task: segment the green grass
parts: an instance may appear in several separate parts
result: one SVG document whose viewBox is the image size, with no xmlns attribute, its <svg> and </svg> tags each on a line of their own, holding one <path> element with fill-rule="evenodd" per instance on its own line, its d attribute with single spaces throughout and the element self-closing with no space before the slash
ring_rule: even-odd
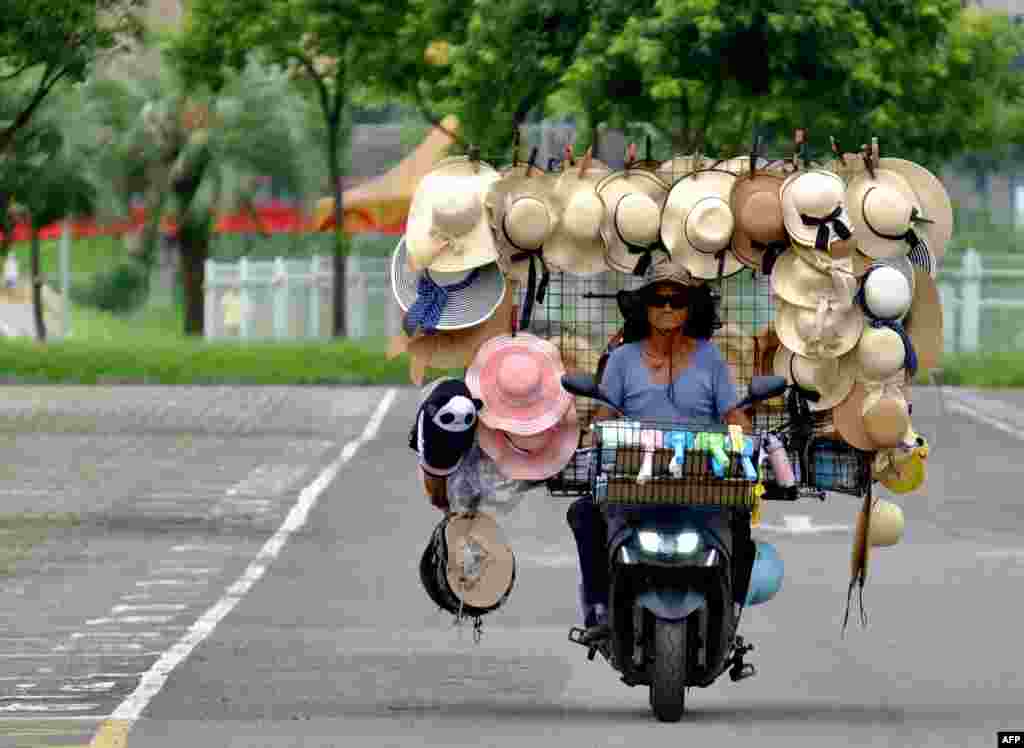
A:
<svg viewBox="0 0 1024 748">
<path fill-rule="evenodd" d="M 943 362 L 943 369 L 940 382 L 945 385 L 984 388 L 1024 388 L 1024 351 L 983 354 L 949 356 Z"/>
<path fill-rule="evenodd" d="M 0 515 L 0 576 L 8 576 L 13 574 L 17 563 L 28 556 L 34 546 L 44 541 L 53 531 L 78 525 L 79 520 L 76 515 L 68 513 L 25 513 L 21 514 Z"/>
</svg>

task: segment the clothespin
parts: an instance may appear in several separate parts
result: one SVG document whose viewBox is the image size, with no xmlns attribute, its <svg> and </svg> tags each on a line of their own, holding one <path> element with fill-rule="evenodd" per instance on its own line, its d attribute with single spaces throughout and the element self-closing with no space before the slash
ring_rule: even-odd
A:
<svg viewBox="0 0 1024 748">
<path fill-rule="evenodd" d="M 652 140 L 650 134 L 647 134 L 645 142 L 645 160 L 650 161 L 651 159 L 651 152 Z"/>
<path fill-rule="evenodd" d="M 757 163 L 760 153 L 762 138 L 759 136 L 755 136 L 753 149 L 750 155 L 750 178 L 753 179 L 756 173 Z"/>
<path fill-rule="evenodd" d="M 470 145 L 468 151 L 469 159 L 473 166 L 475 174 L 479 174 L 480 154 L 479 146 L 475 145 Z"/>
<path fill-rule="evenodd" d="M 579 164 L 578 177 L 582 179 L 592 163 L 593 146 L 589 146 Z"/>
<path fill-rule="evenodd" d="M 794 157 L 794 166 L 798 169 L 806 169 L 806 129 L 801 127 L 794 130 L 794 146 L 795 150 Z"/>
<path fill-rule="evenodd" d="M 636 144 L 631 142 L 627 148 L 627 152 L 625 162 L 625 169 L 629 169 L 636 160 Z"/>
<path fill-rule="evenodd" d="M 698 148 L 694 155 L 694 172 L 699 172 L 703 170 L 704 156 Z"/>
<path fill-rule="evenodd" d="M 530 176 L 535 166 L 535 162 L 539 151 L 539 148 L 535 146 L 532 150 L 528 161 L 527 166 L 525 173 L 526 177 Z"/>
<path fill-rule="evenodd" d="M 513 143 L 513 155 L 512 164 L 513 168 L 518 167 L 519 154 L 520 138 L 521 134 L 519 126 L 514 126 Z"/>
<path fill-rule="evenodd" d="M 877 166 L 880 159 L 880 155 L 879 148 L 878 138 L 873 136 L 871 140 L 872 144 L 871 149 L 871 154 L 874 165 Z"/>
<path fill-rule="evenodd" d="M 572 145 L 570 143 L 566 143 L 564 150 L 564 161 L 571 166 L 575 165 L 575 162 Z"/>
<path fill-rule="evenodd" d="M 874 163 L 873 162 L 871 152 L 867 144 L 862 144 L 862 157 L 871 179 L 875 179 Z"/>
</svg>

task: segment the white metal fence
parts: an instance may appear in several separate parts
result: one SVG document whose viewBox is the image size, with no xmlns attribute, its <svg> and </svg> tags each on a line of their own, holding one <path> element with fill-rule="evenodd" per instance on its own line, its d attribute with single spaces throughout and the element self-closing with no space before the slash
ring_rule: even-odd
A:
<svg viewBox="0 0 1024 748">
<path fill-rule="evenodd" d="M 939 272 L 938 278 L 943 310 L 945 352 L 950 353 L 997 352 L 1024 349 L 1024 256 L 1010 255 L 982 255 L 970 247 L 958 258 L 948 258 Z M 959 258 L 959 269 L 955 260 Z"/>
<path fill-rule="evenodd" d="M 245 258 L 229 263 L 208 260 L 205 269 L 205 309 L 204 334 L 207 339 L 278 340 L 330 337 L 333 323 L 332 287 L 333 275 L 330 257 L 316 255 L 309 259 L 291 260 L 278 257 L 271 261 L 255 261 Z M 363 257 L 354 253 L 346 258 L 347 291 L 346 296 L 348 335 L 355 338 L 378 337 L 396 334 L 400 321 L 390 295 L 387 257 Z"/>
</svg>

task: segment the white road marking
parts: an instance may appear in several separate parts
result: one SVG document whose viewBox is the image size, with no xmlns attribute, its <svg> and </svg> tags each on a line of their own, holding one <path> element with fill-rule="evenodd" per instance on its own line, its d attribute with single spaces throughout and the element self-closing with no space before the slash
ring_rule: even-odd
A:
<svg viewBox="0 0 1024 748">
<path fill-rule="evenodd" d="M 150 570 L 150 574 L 190 574 L 200 576 L 214 574 L 219 572 L 221 568 L 203 567 L 189 567 L 177 566 L 175 567 L 155 567 Z"/>
<path fill-rule="evenodd" d="M 206 582 L 197 580 L 169 579 L 159 579 L 157 580 L 149 580 L 137 581 L 134 585 L 139 587 L 160 586 L 193 586 L 206 584 Z"/>
<path fill-rule="evenodd" d="M 0 712 L 8 713 L 17 712 L 41 713 L 54 712 L 89 711 L 98 708 L 100 704 L 89 703 L 67 704 L 38 704 L 27 702 L 18 702 L 7 705 L 0 706 Z"/>
<path fill-rule="evenodd" d="M 1019 440 L 1024 441 L 1024 430 L 992 416 L 982 412 L 970 404 L 973 400 L 973 405 L 994 407 L 1005 409 L 1017 409 L 1011 405 L 1002 401 L 996 402 L 957 392 L 951 389 L 945 389 L 947 409 L 961 414 L 992 427 Z"/>
<path fill-rule="evenodd" d="M 68 700 L 78 698 L 77 696 L 66 694 L 21 694 L 13 696 L 0 696 L 0 701 L 10 701 L 30 699 L 35 701 Z"/>
<path fill-rule="evenodd" d="M 116 685 L 116 681 L 100 681 L 102 682 L 79 684 L 63 684 L 60 689 L 63 692 L 79 693 L 84 692 L 103 692 L 113 690 Z"/>
<path fill-rule="evenodd" d="M 223 553 L 232 551 L 233 547 L 229 545 L 205 544 L 181 544 L 172 547 L 170 551 L 178 553 L 204 553 L 208 552 L 213 553 Z"/>
<path fill-rule="evenodd" d="M 87 632 L 76 632 L 70 635 L 70 639 L 75 640 L 84 638 L 99 639 L 105 638 L 112 639 L 160 638 L 160 632 L 134 632 L 112 631 L 89 631 Z"/>
<path fill-rule="evenodd" d="M 187 605 L 179 603 L 153 603 L 149 604 L 143 604 L 133 605 L 129 604 L 115 605 L 110 611 L 115 614 L 129 612 L 149 612 L 172 611 L 181 611 L 186 609 Z"/>
<path fill-rule="evenodd" d="M 130 624 L 149 623 L 158 624 L 167 623 L 174 620 L 175 616 L 171 615 L 165 615 L 161 616 L 132 616 L 106 617 L 86 620 L 86 625 L 92 626 L 114 624 Z"/>
<path fill-rule="evenodd" d="M 344 448 L 341 455 L 319 474 L 314 481 L 304 488 L 282 524 L 241 576 L 214 605 L 195 622 L 185 635 L 161 656 L 140 680 L 135 690 L 122 701 L 109 718 L 115 720 L 125 720 L 131 725 L 139 718 L 148 704 L 161 690 L 170 674 L 202 641 L 206 639 L 260 578 L 283 547 L 290 535 L 303 526 L 321 494 L 336 477 L 344 465 L 355 453 L 362 444 L 374 439 L 388 410 L 397 396 L 396 389 L 389 389 L 373 413 L 360 436 Z"/>
<path fill-rule="evenodd" d="M 849 532 L 852 526 L 835 524 L 829 525 L 814 525 L 810 516 L 804 515 L 785 515 L 783 518 L 784 526 L 761 524 L 756 529 L 793 534 L 813 534 L 827 532 Z"/>
</svg>

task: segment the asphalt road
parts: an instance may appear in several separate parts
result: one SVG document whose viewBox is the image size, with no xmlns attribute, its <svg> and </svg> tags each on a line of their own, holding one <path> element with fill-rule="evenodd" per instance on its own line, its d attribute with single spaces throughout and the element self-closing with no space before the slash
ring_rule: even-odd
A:
<svg viewBox="0 0 1024 748">
<path fill-rule="evenodd" d="M 927 491 L 899 499 L 908 526 L 902 545 L 874 551 L 864 597 L 869 628 L 854 623 L 839 637 L 849 575 L 850 531 L 859 503 L 851 497 L 768 506 L 760 536 L 777 543 L 786 565 L 785 585 L 774 601 L 745 612 L 742 629 L 757 648 L 750 658 L 760 674 L 736 685 L 724 678 L 708 689 L 691 689 L 685 722 L 667 726 L 652 721 L 644 689 L 623 686 L 611 669 L 565 639 L 577 617 L 575 553 L 564 516 L 568 501 L 535 492 L 501 520 L 520 562 L 516 587 L 505 607 L 485 619 L 481 643 L 434 608 L 419 585 L 416 564 L 430 530 L 441 517 L 420 494 L 406 440 L 417 392 L 401 389 L 374 439 L 360 446 L 252 587 L 170 673 L 129 733 L 130 746 L 503 746 L 626 745 L 666 738 L 717 746 L 735 737 L 770 745 L 990 746 L 998 729 L 1024 729 L 1024 650 L 1020 642 L 1024 611 L 1024 500 L 1020 491 L 1024 403 L 1013 395 L 959 394 L 950 413 L 942 414 L 937 390 L 915 389 L 915 425 L 934 444 Z M 86 744 L 100 721 L 134 692 L 141 676 L 224 597 L 320 471 L 363 429 L 383 390 L 155 389 L 96 390 L 0 388 L 0 496 L 8 507 L 80 511 L 85 523 L 43 546 L 0 591 L 0 745 Z M 785 515 L 809 515 L 814 526 L 841 526 L 830 532 L 788 531 Z"/>
</svg>

